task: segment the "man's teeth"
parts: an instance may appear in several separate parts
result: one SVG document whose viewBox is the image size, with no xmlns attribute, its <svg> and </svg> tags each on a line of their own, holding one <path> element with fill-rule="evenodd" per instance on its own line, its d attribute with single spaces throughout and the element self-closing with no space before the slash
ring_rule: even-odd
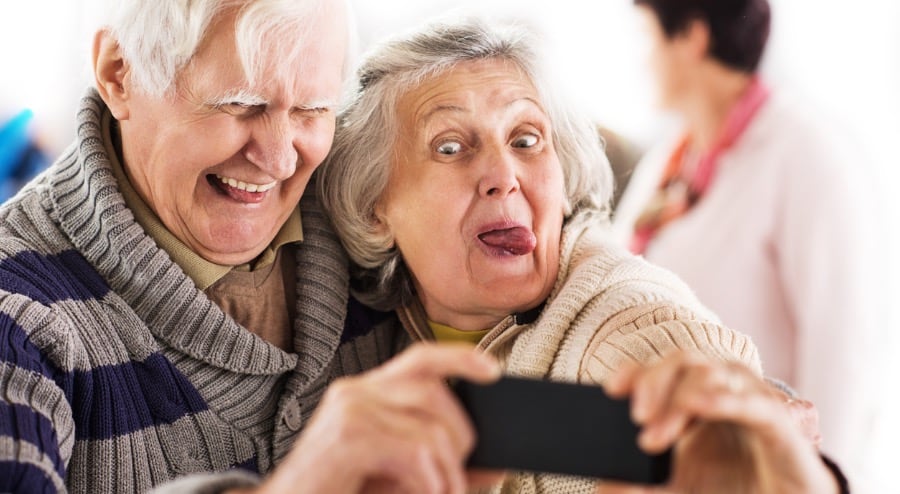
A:
<svg viewBox="0 0 900 494">
<path fill-rule="evenodd" d="M 223 183 L 237 189 L 253 193 L 265 192 L 271 189 L 277 185 L 277 180 L 267 184 L 256 184 L 248 183 L 231 178 L 217 175 L 217 178 Z"/>
</svg>

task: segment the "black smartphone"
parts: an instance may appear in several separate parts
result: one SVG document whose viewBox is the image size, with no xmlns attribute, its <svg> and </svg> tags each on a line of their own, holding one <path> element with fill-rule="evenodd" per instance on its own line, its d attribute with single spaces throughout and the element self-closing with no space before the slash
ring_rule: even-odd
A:
<svg viewBox="0 0 900 494">
<path fill-rule="evenodd" d="M 645 454 L 637 445 L 638 426 L 631 420 L 628 400 L 610 398 L 600 386 L 565 383 L 513 377 L 504 377 L 492 384 L 482 385 L 462 380 L 453 381 L 452 387 L 470 416 L 477 433 L 477 443 L 468 461 L 468 466 L 489 469 L 530 471 L 577 475 L 649 485 L 664 483 L 669 478 L 672 450 L 656 455 Z"/>
</svg>

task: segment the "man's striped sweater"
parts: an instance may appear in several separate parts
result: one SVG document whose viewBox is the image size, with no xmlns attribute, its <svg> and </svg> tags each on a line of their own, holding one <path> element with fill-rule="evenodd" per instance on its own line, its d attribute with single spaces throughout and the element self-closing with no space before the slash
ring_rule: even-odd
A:
<svg viewBox="0 0 900 494">
<path fill-rule="evenodd" d="M 296 249 L 298 314 L 295 324 L 295 353 L 284 353 L 238 325 L 207 298 L 138 225 L 121 197 L 104 146 L 100 123 L 106 109 L 96 92 L 90 89 L 79 108 L 77 140 L 50 169 L 0 209 L 0 492 L 141 492 L 191 473 L 239 470 L 266 472 L 287 453 L 330 381 L 337 376 L 359 372 L 383 362 L 397 348 L 399 336 L 374 328 L 382 315 L 365 310 L 348 297 L 347 260 L 315 198 L 307 194 L 301 202 L 304 240 Z"/>
</svg>

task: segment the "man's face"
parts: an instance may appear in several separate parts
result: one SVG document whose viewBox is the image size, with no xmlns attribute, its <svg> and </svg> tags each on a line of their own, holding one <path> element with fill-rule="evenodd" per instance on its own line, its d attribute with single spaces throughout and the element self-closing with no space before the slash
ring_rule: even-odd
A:
<svg viewBox="0 0 900 494">
<path fill-rule="evenodd" d="M 285 60 L 275 47 L 263 50 L 265 71 L 252 86 L 248 84 L 235 48 L 233 16 L 224 16 L 214 25 L 189 66 L 178 76 L 174 93 L 160 98 L 131 90 L 127 103 L 127 116 L 120 121 L 125 170 L 134 187 L 173 235 L 206 260 L 223 265 L 237 265 L 254 259 L 272 240 L 298 202 L 311 175 L 330 149 L 335 125 L 334 107 L 339 97 L 347 39 L 343 12 L 331 5 L 309 20 L 306 31 L 293 42 L 305 44 L 296 60 Z"/>
</svg>

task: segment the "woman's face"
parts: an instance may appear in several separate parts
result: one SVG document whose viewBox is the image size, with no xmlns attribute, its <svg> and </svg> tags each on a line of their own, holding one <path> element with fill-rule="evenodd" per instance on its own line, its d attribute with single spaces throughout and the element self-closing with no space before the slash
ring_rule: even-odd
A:
<svg viewBox="0 0 900 494">
<path fill-rule="evenodd" d="M 655 83 L 657 103 L 663 109 L 674 109 L 685 85 L 687 70 L 683 62 L 683 51 L 680 47 L 679 38 L 673 39 L 668 38 L 657 16 L 650 7 L 639 5 L 637 8 L 643 30 L 649 41 L 648 46 L 647 61 Z"/>
<path fill-rule="evenodd" d="M 559 245 L 566 200 L 562 168 L 553 145 L 551 123 L 534 88 L 526 76 L 509 63 L 498 60 L 465 62 L 407 92 L 398 103 L 400 136 L 395 146 L 390 182 L 375 212 L 385 228 L 391 231 L 415 282 L 416 290 L 430 319 L 462 330 L 488 329 L 510 314 L 538 306 L 550 293 L 558 272 Z"/>
</svg>

